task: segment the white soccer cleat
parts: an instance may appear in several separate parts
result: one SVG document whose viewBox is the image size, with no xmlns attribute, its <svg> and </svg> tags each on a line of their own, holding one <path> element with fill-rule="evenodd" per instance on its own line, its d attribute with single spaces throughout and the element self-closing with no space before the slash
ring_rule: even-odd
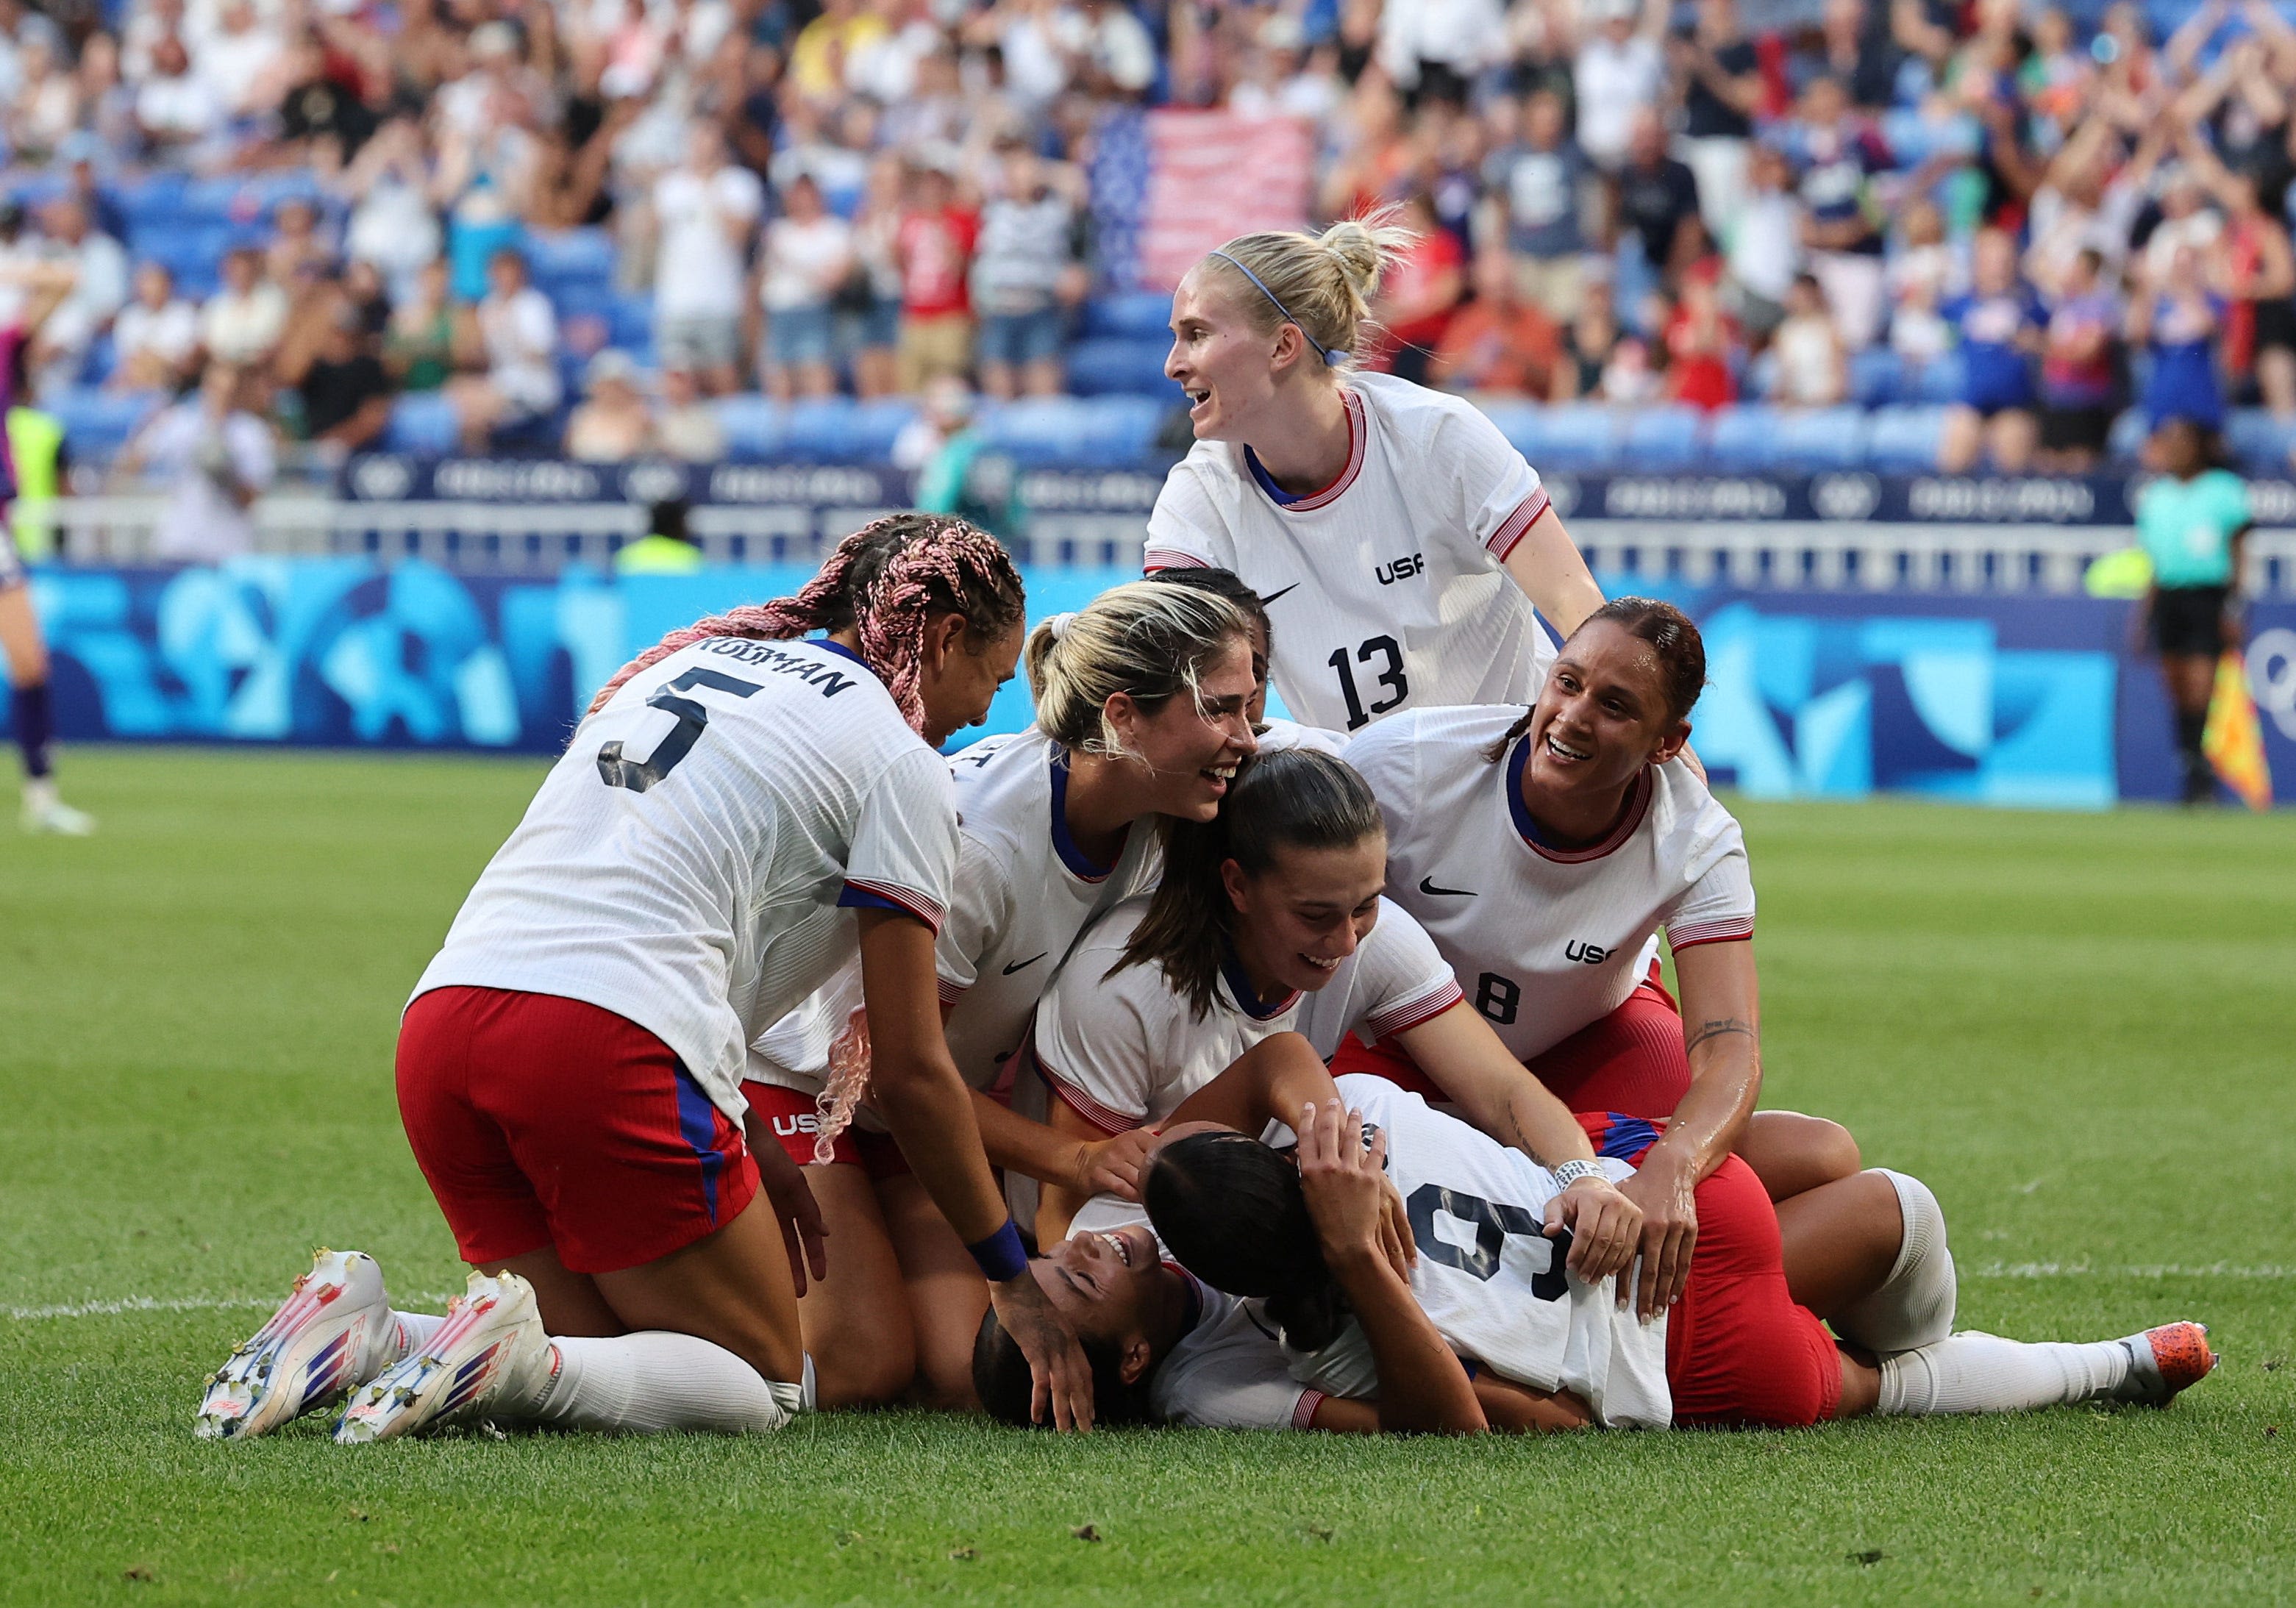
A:
<svg viewBox="0 0 2296 1608">
<path fill-rule="evenodd" d="M 2206 1326 L 2188 1320 L 2159 1326 L 2121 1341 L 2134 1360 L 2128 1377 L 2110 1394 L 2111 1399 L 2166 1408 L 2181 1392 L 2204 1378 L 2217 1367 L 2219 1359 L 2208 1343 Z"/>
<path fill-rule="evenodd" d="M 95 818 L 64 803 L 57 796 L 52 781 L 27 782 L 20 820 L 24 832 L 86 837 L 96 830 Z"/>
<path fill-rule="evenodd" d="M 243 1439 L 265 1433 L 304 1414 L 331 1406 L 397 1359 L 400 1340 L 378 1264 L 367 1254 L 320 1249 L 310 1271 L 297 1279 L 291 1294 L 252 1338 L 238 1348 L 209 1381 L 194 1424 L 195 1436 L 213 1439 Z"/>
<path fill-rule="evenodd" d="M 530 1285 L 514 1274 L 487 1275 L 473 1270 L 465 1294 L 451 1301 L 445 1322 L 425 1345 L 356 1391 L 333 1430 L 336 1441 L 350 1445 L 390 1439 L 458 1418 L 481 1418 L 504 1402 L 530 1402 L 548 1376 L 553 1356 Z"/>
</svg>

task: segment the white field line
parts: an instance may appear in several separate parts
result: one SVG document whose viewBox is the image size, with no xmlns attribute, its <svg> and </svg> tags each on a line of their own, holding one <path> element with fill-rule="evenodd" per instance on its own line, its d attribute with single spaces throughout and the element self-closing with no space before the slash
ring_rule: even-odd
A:
<svg viewBox="0 0 2296 1608">
<path fill-rule="evenodd" d="M 2257 1281 L 2296 1280 L 2296 1266 L 2276 1264 L 2132 1264 L 2102 1267 L 2085 1262 L 2005 1262 L 1997 1261 L 1960 1267 L 1960 1277 L 1981 1279 L 2119 1278 L 2210 1278 Z M 278 1303 L 272 1297 L 130 1297 L 70 1303 L 0 1308 L 0 1318 L 19 1323 L 151 1312 L 177 1312 L 270 1309 Z M 441 1310 L 449 1296 L 445 1293 L 421 1293 L 411 1299 L 414 1310 Z"/>
</svg>

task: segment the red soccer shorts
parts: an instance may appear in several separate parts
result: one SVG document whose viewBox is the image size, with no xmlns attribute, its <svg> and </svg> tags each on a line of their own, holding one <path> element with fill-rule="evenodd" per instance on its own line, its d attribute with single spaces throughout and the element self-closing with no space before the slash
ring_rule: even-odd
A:
<svg viewBox="0 0 2296 1608">
<path fill-rule="evenodd" d="M 1663 987 L 1653 979 L 1639 985 L 1619 1008 L 1525 1063 L 1528 1069 L 1578 1114 L 1621 1112 L 1656 1118 L 1672 1114 L 1688 1090 L 1691 1080 L 1679 1009 Z M 1447 1098 L 1394 1039 L 1366 1046 L 1349 1033 L 1330 1065 L 1333 1076 L 1364 1072 L 1382 1076 L 1435 1102 Z"/>
<path fill-rule="evenodd" d="M 816 1166 L 819 1122 L 816 1097 L 795 1090 L 757 1082 L 745 1082 L 742 1089 L 753 1111 L 768 1124 L 785 1153 L 800 1166 Z M 866 1131 L 850 1124 L 832 1141 L 832 1163 L 860 1166 L 873 1182 L 908 1174 L 911 1170 L 897 1142 L 888 1134 Z"/>
<path fill-rule="evenodd" d="M 468 1263 L 493 1265 L 549 1245 L 570 1271 L 594 1274 L 650 1263 L 717 1230 L 745 1209 L 760 1181 L 739 1127 L 719 1112 L 672 1050 L 644 1028 L 594 1005 L 553 995 L 452 986 L 422 993 L 406 1009 L 398 1046 L 397 1077 L 401 1114 L 414 1152 Z"/>
<path fill-rule="evenodd" d="M 1667 1369 L 1678 1426 L 1800 1426 L 1832 1419 L 1837 1408 L 1841 1385 L 1840 1352 L 1819 1318 L 1791 1299 L 1783 1267 L 1781 1233 L 1765 1186 L 1743 1161 L 1733 1154 L 1696 1188 L 1698 1230 L 1689 1281 L 1668 1318 Z M 1582 1114 L 1579 1120 L 1601 1154 L 1638 1164 L 1664 1123 L 1610 1114 Z"/>
</svg>

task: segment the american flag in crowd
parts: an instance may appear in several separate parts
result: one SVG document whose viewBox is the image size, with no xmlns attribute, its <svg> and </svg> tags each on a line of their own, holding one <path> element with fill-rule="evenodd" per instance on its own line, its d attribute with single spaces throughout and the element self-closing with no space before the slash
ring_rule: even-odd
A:
<svg viewBox="0 0 2296 1608">
<path fill-rule="evenodd" d="M 1258 230 L 1305 228 L 1308 216 L 1314 154 L 1313 134 L 1305 120 L 1287 118 L 1245 118 L 1225 112 L 1162 109 L 1114 115 L 1102 127 L 1091 170 L 1094 210 L 1103 267 L 1112 286 L 1168 291 L 1201 256 L 1234 236 Z"/>
</svg>

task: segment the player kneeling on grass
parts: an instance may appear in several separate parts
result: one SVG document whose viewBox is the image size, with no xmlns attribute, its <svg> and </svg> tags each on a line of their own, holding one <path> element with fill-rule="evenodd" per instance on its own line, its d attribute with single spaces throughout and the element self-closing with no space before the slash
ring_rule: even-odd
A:
<svg viewBox="0 0 2296 1608">
<path fill-rule="evenodd" d="M 878 1105 L 923 1186 L 989 1277 L 994 1304 L 1037 1355 L 1059 1418 L 1090 1421 L 1084 1359 L 1028 1273 L 939 1025 L 931 935 L 949 901 L 958 830 L 940 741 L 981 718 L 1020 653 L 1023 600 L 1019 575 L 995 541 L 960 521 L 898 514 L 846 540 L 803 592 L 676 632 L 610 682 L 510 840 L 484 872 L 408 1006 L 398 1049 L 398 1093 L 408 1139 L 474 1274 L 444 1319 L 393 1312 L 372 1258 L 324 1253 L 286 1304 L 212 1381 L 196 1425 L 208 1437 L 255 1435 L 356 1390 L 334 1433 L 344 1442 L 390 1438 L 464 1415 L 596 1429 L 776 1430 L 805 1402 L 797 1281 L 821 1271 L 818 1215 L 797 1167 L 775 1147 L 749 1152 L 739 1085 L 747 1044 L 859 953 Z"/>
<path fill-rule="evenodd" d="M 1073 1236 L 1033 1266 L 1051 1299 L 1070 1318 L 1094 1363 L 1102 1418 L 1125 1416 L 1217 1426 L 1451 1432 L 1639 1426 L 1796 1425 L 1867 1414 L 1922 1415 L 2006 1411 L 2098 1400 L 2165 1404 L 2215 1366 L 2202 1326 L 2180 1322 L 2102 1343 L 2023 1343 L 1973 1332 L 1949 1334 L 1956 1290 L 1941 1213 L 1917 1179 L 1873 1170 L 1773 1204 L 1743 1160 L 1728 1158 L 1698 1188 L 1702 1231 L 1683 1298 L 1656 1322 L 1639 1323 L 1624 1304 L 1618 1276 L 1581 1277 L 1554 1174 L 1387 1081 L 1359 1073 L 1332 1082 L 1305 1041 L 1289 1036 L 1263 1044 L 1187 1104 L 1148 1171 L 1144 1190 L 1154 1226 Z M 974 1360 L 982 1400 L 1005 1422 L 1031 1422 L 1026 1362 L 992 1319 L 985 1320 Z M 1582 1117 L 1614 1177 L 1658 1137 L 1656 1123 Z M 1280 1151 L 1250 1136 L 1283 1112 L 1299 1129 L 1297 1150 Z M 1159 1260 L 1158 1236 L 1181 1263 Z"/>
</svg>

